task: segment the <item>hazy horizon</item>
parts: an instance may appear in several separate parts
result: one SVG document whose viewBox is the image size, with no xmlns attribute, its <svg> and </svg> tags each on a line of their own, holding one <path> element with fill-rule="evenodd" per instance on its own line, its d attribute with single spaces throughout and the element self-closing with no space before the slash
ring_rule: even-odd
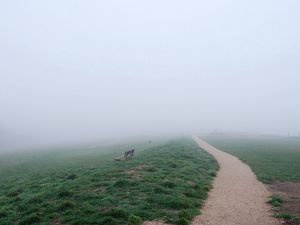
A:
<svg viewBox="0 0 300 225">
<path fill-rule="evenodd" d="M 107 2 L 97 1 L 58 1 L 44 2 L 31 0 L 23 1 L 0 1 L 0 149 L 18 145 L 27 146 L 66 143 L 121 137 L 173 134 L 187 134 L 211 132 L 215 130 L 227 133 L 248 133 L 286 135 L 298 135 L 300 131 L 299 123 L 300 107 L 300 30 L 298 30 L 300 2 L 295 0 L 285 1 L 260 1 L 256 0 L 248 2 L 234 0 L 201 2 L 193 0 L 185 2 L 174 0 L 144 2 L 135 0 L 121 1 L 115 0 Z"/>
</svg>

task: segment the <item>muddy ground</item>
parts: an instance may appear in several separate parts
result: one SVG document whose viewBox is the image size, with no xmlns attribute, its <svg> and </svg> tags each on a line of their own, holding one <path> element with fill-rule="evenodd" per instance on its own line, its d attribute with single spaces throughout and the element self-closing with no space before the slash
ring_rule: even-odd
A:
<svg viewBox="0 0 300 225">
<path fill-rule="evenodd" d="M 277 195 L 281 197 L 285 201 L 281 208 L 277 209 L 275 213 L 286 213 L 294 215 L 300 218 L 300 182 L 296 183 L 288 182 L 277 182 L 273 184 L 268 186 L 269 191 L 275 195 Z M 300 222 L 294 221 L 290 221 L 286 220 L 284 224 L 293 225 L 298 225 L 299 223 Z"/>
</svg>

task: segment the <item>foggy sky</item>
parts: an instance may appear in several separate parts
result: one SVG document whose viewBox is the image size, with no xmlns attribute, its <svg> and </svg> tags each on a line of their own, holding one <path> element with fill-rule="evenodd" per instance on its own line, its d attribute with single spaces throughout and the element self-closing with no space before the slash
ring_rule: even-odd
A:
<svg viewBox="0 0 300 225">
<path fill-rule="evenodd" d="M 49 143 L 119 136 L 158 134 L 207 132 L 215 129 L 226 132 L 246 132 L 278 134 L 300 133 L 300 28 L 300 4 L 299 0 L 257 0 L 249 1 L 227 0 L 197 1 L 158 0 L 146 1 L 137 0 L 83 1 L 32 1 L 0 0 L 0 141 L 8 136 L 32 141 Z"/>
</svg>

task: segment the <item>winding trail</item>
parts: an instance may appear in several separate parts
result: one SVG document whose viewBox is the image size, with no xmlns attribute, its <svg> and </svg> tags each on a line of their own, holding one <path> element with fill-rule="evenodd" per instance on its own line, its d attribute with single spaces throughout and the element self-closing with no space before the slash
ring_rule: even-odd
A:
<svg viewBox="0 0 300 225">
<path fill-rule="evenodd" d="M 214 156 L 220 165 L 220 169 L 214 182 L 213 187 L 205 204 L 201 211 L 201 215 L 194 218 L 192 225 L 278 225 L 280 224 L 278 220 L 272 217 L 271 207 L 266 202 L 268 199 L 269 194 L 264 185 L 257 180 L 255 175 L 248 166 L 235 157 L 229 154 L 219 150 L 198 137 L 194 137 L 194 139 L 199 145 L 202 148 Z"/>
</svg>

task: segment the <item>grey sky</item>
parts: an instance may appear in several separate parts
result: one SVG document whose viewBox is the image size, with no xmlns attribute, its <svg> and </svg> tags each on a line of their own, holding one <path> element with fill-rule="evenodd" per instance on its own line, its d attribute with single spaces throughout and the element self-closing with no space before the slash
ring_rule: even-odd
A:
<svg viewBox="0 0 300 225">
<path fill-rule="evenodd" d="M 61 141 L 118 136 L 163 133 L 183 133 L 204 132 L 216 129 L 231 132 L 249 132 L 283 134 L 290 132 L 296 134 L 300 133 L 300 13 L 300 1 L 293 0 L 240 1 L 236 0 L 188 1 L 164 0 L 141 1 L 136 0 L 88 1 L 31 1 L 0 0 L 0 129 L 2 133 L 11 133 L 37 140 Z"/>
</svg>

